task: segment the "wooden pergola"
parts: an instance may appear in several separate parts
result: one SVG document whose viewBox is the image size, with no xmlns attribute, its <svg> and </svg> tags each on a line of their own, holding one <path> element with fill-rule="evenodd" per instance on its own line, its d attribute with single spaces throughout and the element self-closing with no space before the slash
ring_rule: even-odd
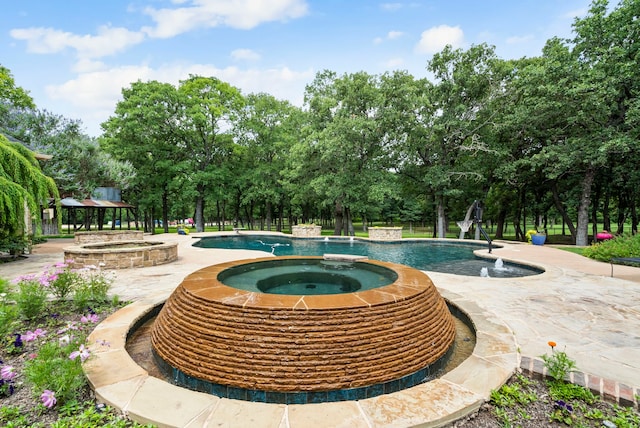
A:
<svg viewBox="0 0 640 428">
<path fill-rule="evenodd" d="M 103 230 L 105 225 L 105 220 L 108 210 L 112 210 L 112 220 L 109 228 L 113 230 L 117 228 L 122 230 L 124 225 L 124 229 L 132 229 L 131 224 L 133 221 L 135 225 L 134 230 L 139 230 L 136 210 L 135 206 L 119 201 L 91 199 L 78 200 L 73 198 L 67 197 L 60 200 L 63 213 L 63 224 L 67 224 L 68 231 L 91 230 L 92 226 L 97 225 L 97 230 Z M 80 210 L 83 214 L 80 224 L 78 221 Z"/>
</svg>

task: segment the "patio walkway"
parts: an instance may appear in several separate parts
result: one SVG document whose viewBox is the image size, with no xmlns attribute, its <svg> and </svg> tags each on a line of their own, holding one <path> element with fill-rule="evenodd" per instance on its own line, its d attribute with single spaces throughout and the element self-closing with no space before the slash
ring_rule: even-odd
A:
<svg viewBox="0 0 640 428">
<path fill-rule="evenodd" d="M 575 359 L 579 370 L 603 379 L 600 387 L 606 389 L 607 382 L 640 388 L 640 268 L 615 266 L 613 279 L 610 264 L 592 261 L 573 253 L 548 246 L 537 246 L 508 242 L 495 242 L 503 247 L 494 250 L 492 255 L 481 249 L 480 255 L 539 266 L 545 269 L 545 273 L 529 277 L 504 279 L 460 276 L 428 271 L 434 283 L 441 291 L 463 296 L 507 325 L 514 333 L 521 356 L 527 364 L 537 357 L 550 351 L 547 341 L 556 341 L 559 350 L 565 350 L 570 358 Z M 147 240 L 179 242 L 178 261 L 157 267 L 114 271 L 116 279 L 112 292 L 127 300 L 166 298 L 185 276 L 201 267 L 229 260 L 264 257 L 265 253 L 245 250 L 200 249 L 191 246 L 197 237 L 211 235 L 207 233 L 187 236 L 177 234 L 146 236 Z M 35 247 L 32 255 L 20 261 L 0 265 L 0 277 L 11 279 L 21 274 L 42 272 L 43 267 L 63 259 L 63 248 L 71 244 L 73 240 L 52 240 Z"/>
</svg>

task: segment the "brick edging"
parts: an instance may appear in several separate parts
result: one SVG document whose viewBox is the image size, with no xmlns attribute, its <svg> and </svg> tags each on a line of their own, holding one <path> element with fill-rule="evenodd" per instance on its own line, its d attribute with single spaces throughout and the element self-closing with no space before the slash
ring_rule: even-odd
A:
<svg viewBox="0 0 640 428">
<path fill-rule="evenodd" d="M 570 373 L 567 381 L 588 388 L 593 393 L 600 396 L 607 401 L 613 402 L 625 407 L 639 408 L 637 397 L 640 393 L 640 388 L 631 386 L 609 379 L 605 379 L 595 375 L 576 370 Z M 543 359 L 522 356 L 520 366 L 523 373 L 537 379 L 542 380 L 549 378 Z"/>
</svg>

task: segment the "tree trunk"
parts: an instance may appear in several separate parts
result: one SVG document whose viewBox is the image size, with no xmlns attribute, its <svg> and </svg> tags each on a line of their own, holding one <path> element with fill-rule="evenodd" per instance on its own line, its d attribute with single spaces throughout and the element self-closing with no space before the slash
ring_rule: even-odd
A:
<svg viewBox="0 0 640 428">
<path fill-rule="evenodd" d="M 611 231 L 611 224 L 610 201 L 610 197 L 611 197 L 609 188 L 607 188 L 604 199 L 603 214 L 603 228 L 608 231 Z"/>
<path fill-rule="evenodd" d="M 204 232 L 205 229 L 204 224 L 205 195 L 205 190 L 203 185 L 198 185 L 197 188 L 196 204 L 195 209 L 195 214 L 196 232 Z"/>
<path fill-rule="evenodd" d="M 162 194 L 162 217 L 163 223 L 164 233 L 169 233 L 168 216 L 169 209 L 168 204 L 168 193 L 165 189 Z M 155 234 L 155 223 L 153 229 Z M 155 222 L 155 219 L 152 219 L 152 222 Z"/>
<path fill-rule="evenodd" d="M 346 217 L 345 232 L 345 236 L 355 236 L 355 232 L 352 220 L 351 210 L 349 208 L 345 208 Z"/>
<path fill-rule="evenodd" d="M 271 231 L 272 223 L 272 205 L 270 201 L 266 201 L 265 205 L 265 209 L 266 213 L 265 212 L 266 221 L 266 225 L 267 231 Z"/>
<path fill-rule="evenodd" d="M 586 171 L 581 184 L 581 193 L 580 202 L 578 208 L 578 218 L 577 231 L 575 245 L 578 246 L 588 246 L 588 235 L 589 213 L 589 209 L 591 198 L 592 187 L 596 173 L 595 166 L 589 166 Z"/>
<path fill-rule="evenodd" d="M 554 202 L 555 205 L 561 215 L 563 219 L 564 224 L 569 228 L 573 243 L 576 243 L 576 229 L 572 221 L 568 215 L 564 206 L 560 199 L 557 187 L 557 183 L 554 181 L 551 186 L 551 189 Z M 564 227 L 563 229 L 563 235 L 564 233 Z"/>
<path fill-rule="evenodd" d="M 504 223 L 505 225 L 506 215 L 506 209 L 502 208 L 503 209 L 500 209 L 497 216 L 496 227 L 495 239 L 503 239 Z"/>
<path fill-rule="evenodd" d="M 335 209 L 334 213 L 335 217 L 334 235 L 337 236 L 341 236 L 342 231 L 343 227 L 343 208 L 340 202 L 336 202 L 335 205 Z"/>
<path fill-rule="evenodd" d="M 437 238 L 446 238 L 445 218 L 444 196 L 438 196 L 437 199 Z"/>
</svg>

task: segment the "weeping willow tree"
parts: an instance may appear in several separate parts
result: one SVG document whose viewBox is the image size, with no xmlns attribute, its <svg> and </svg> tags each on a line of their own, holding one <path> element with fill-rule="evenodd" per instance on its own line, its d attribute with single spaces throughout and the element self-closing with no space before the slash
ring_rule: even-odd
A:
<svg viewBox="0 0 640 428">
<path fill-rule="evenodd" d="M 41 225 L 40 215 L 31 215 L 40 212 L 42 206 L 47 206 L 51 198 L 55 199 L 58 212 L 60 212 L 60 200 L 57 188 L 52 178 L 43 174 L 33 153 L 20 143 L 11 142 L 4 136 L 0 134 L 0 249 L 9 249 L 14 253 L 23 249 L 31 228 L 31 222 L 35 221 L 36 231 Z M 15 248 L 21 244 L 23 248 Z"/>
</svg>

